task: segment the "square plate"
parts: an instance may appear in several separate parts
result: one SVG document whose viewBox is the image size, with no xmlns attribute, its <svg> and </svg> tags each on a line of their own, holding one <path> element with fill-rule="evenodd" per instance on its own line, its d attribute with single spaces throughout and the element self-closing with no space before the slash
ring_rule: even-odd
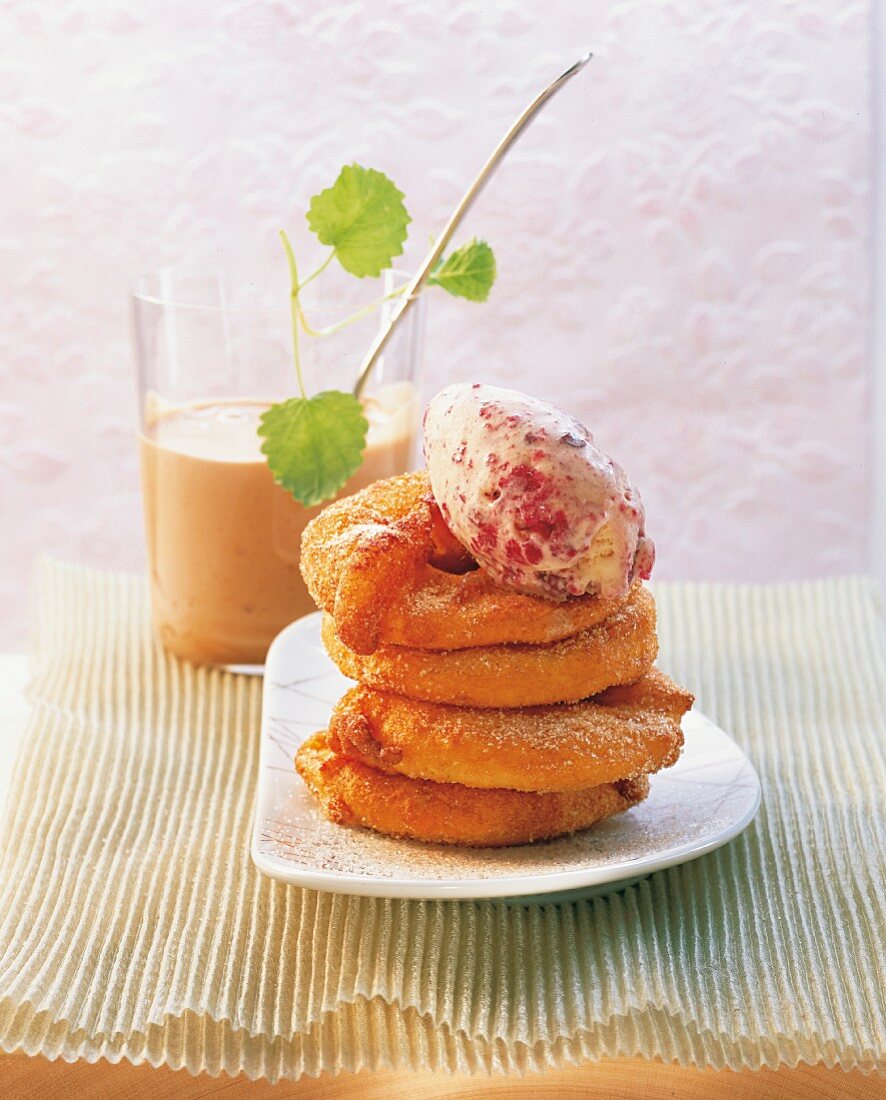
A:
<svg viewBox="0 0 886 1100">
<path fill-rule="evenodd" d="M 320 642 L 320 614 L 313 614 L 288 626 L 271 645 L 265 667 L 258 794 L 251 853 L 261 872 L 285 882 L 312 889 L 389 898 L 452 899 L 506 898 L 548 900 L 613 891 L 653 871 L 694 859 L 729 842 L 749 825 L 760 804 L 760 784 L 752 764 L 735 742 L 721 729 L 694 709 L 683 718 L 685 747 L 678 764 L 652 777 L 650 796 L 637 807 L 570 836 L 517 847 L 472 849 L 392 839 L 365 829 L 329 823 L 294 769 L 293 759 L 300 742 L 327 724 L 333 706 L 351 684 L 332 663 Z"/>
</svg>

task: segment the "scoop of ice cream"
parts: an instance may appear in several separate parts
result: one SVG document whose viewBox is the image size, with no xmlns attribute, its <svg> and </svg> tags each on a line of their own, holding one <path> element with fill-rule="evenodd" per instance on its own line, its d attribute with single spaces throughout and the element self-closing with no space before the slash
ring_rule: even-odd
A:
<svg viewBox="0 0 886 1100">
<path fill-rule="evenodd" d="M 449 528 L 493 578 L 504 586 L 554 599 L 594 592 L 608 598 L 624 595 L 635 577 L 649 578 L 654 560 L 654 545 L 645 533 L 645 514 L 640 497 L 620 466 L 595 446 L 590 433 L 581 423 L 549 404 L 515 391 L 479 384 L 456 384 L 443 389 L 431 402 L 424 415 L 425 454 L 432 491 Z"/>
</svg>

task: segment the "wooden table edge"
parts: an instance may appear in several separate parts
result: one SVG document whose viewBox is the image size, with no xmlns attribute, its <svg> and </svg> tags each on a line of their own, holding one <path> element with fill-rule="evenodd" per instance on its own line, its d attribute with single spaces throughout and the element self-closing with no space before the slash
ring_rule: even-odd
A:
<svg viewBox="0 0 886 1100">
<path fill-rule="evenodd" d="M 389 1071 L 346 1073 L 278 1082 L 250 1081 L 245 1077 L 191 1075 L 188 1071 L 120 1063 L 51 1060 L 18 1052 L 0 1056 L 0 1096 L 7 1100 L 53 1100 L 63 1094 L 67 1100 L 102 1100 L 124 1096 L 128 1100 L 167 1097 L 183 1100 L 219 1096 L 226 1100 L 294 1097 L 303 1100 L 425 1100 L 454 1097 L 465 1100 L 495 1096 L 525 1096 L 537 1100 L 565 1100 L 583 1098 L 606 1100 L 702 1100 L 821 1100 L 865 1100 L 886 1098 L 886 1077 L 818 1065 L 740 1071 L 703 1069 L 640 1059 L 609 1059 L 527 1076 L 471 1076 Z"/>
</svg>

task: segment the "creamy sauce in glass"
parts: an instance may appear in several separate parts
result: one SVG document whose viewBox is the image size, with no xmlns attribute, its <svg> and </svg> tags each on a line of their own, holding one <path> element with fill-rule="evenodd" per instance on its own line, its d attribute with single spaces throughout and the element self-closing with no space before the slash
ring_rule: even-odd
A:
<svg viewBox="0 0 886 1100">
<path fill-rule="evenodd" d="M 154 627 L 163 645 L 178 656 L 199 663 L 263 663 L 270 640 L 291 621 L 315 609 L 298 568 L 301 534 L 306 524 L 322 507 L 306 508 L 275 484 L 261 452 L 257 426 L 267 402 L 246 399 L 192 404 L 162 410 L 153 416 L 139 440 Z M 378 479 L 407 471 L 412 463 L 417 417 L 417 397 L 410 383 L 401 383 L 384 388 L 363 401 L 370 424 L 363 464 L 339 495 L 350 494 Z"/>
</svg>

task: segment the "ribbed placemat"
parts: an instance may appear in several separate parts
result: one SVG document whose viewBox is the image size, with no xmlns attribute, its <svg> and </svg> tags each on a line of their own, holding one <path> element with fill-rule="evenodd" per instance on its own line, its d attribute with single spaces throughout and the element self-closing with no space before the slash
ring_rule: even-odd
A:
<svg viewBox="0 0 886 1100">
<path fill-rule="evenodd" d="M 755 825 L 724 850 L 650 878 L 620 894 L 567 905 L 381 901 L 320 894 L 283 886 L 259 876 L 247 855 L 258 755 L 260 681 L 177 663 L 151 643 L 144 580 L 47 562 L 38 568 L 32 716 L 16 771 L 0 862 L 0 1046 L 53 1056 L 142 1060 L 202 1071 L 277 1076 L 382 1066 L 473 1071 L 529 1070 L 621 1054 L 732 1068 L 820 1061 L 868 1070 L 884 1067 L 884 826 L 877 799 L 883 794 L 886 650 L 873 584 L 847 579 L 773 587 L 658 585 L 663 667 L 697 692 L 699 706 L 740 740 L 761 773 L 765 802 Z"/>
</svg>

